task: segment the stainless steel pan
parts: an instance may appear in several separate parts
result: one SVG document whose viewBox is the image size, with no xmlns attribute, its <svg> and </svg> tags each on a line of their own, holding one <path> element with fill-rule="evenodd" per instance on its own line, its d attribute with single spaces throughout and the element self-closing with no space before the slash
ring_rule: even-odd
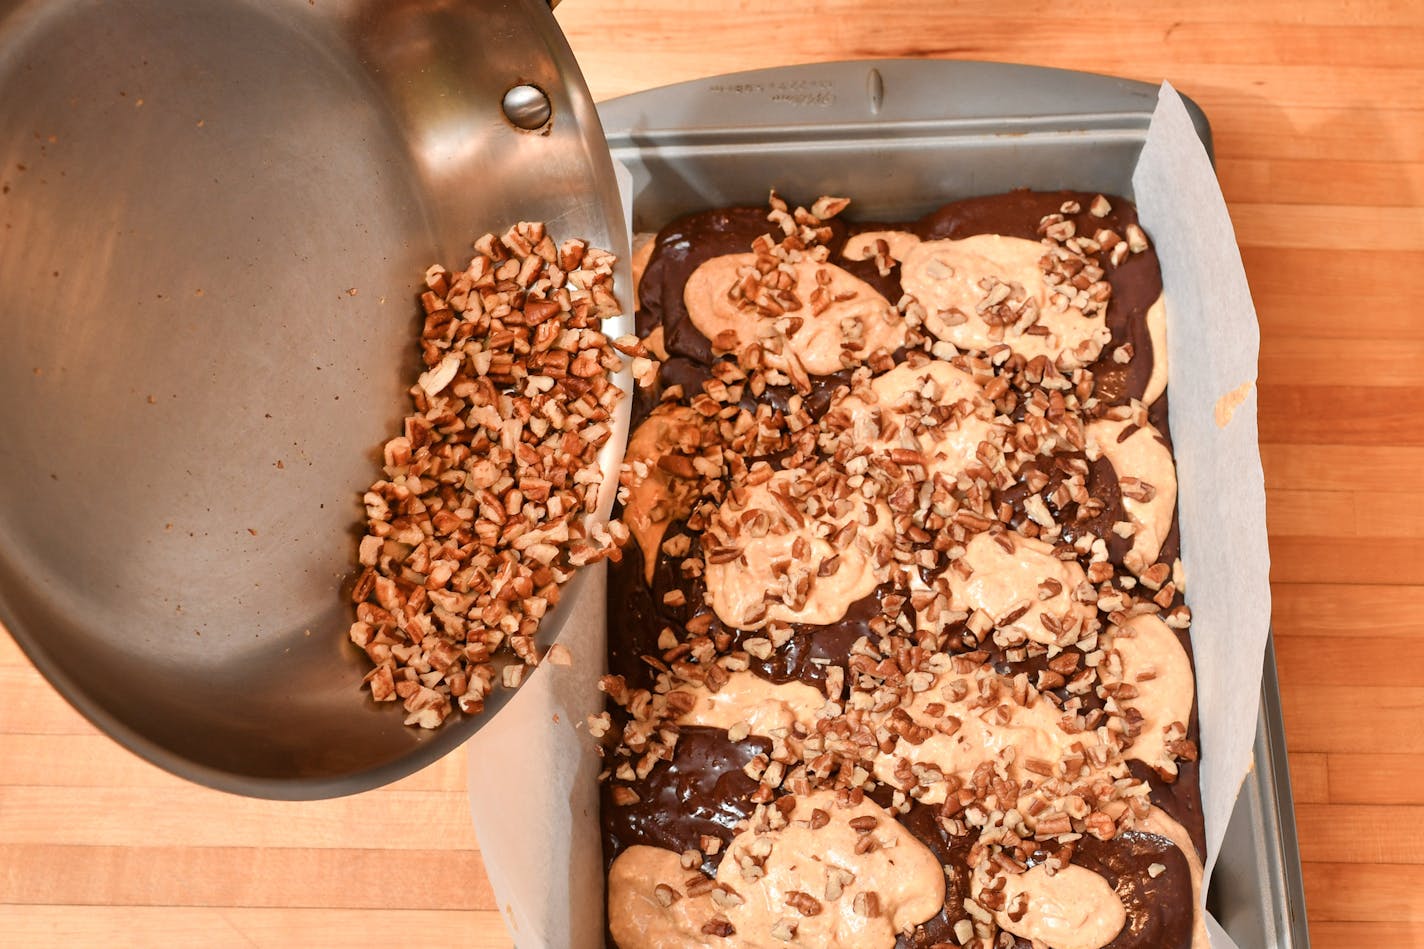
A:
<svg viewBox="0 0 1424 949">
<path fill-rule="evenodd" d="M 460 720 L 431 735 L 402 727 L 400 714 L 361 697 L 364 658 L 343 640 L 351 615 L 340 590 L 354 557 L 361 492 L 377 474 L 379 445 L 397 432 L 416 367 L 416 286 L 429 263 L 464 266 L 473 237 L 520 220 L 547 220 L 556 234 L 585 237 L 626 257 L 622 210 L 597 117 L 571 55 L 544 0 L 0 0 L 0 618 L 45 675 L 90 719 L 141 755 L 187 778 L 243 794 L 294 799 L 350 793 L 394 780 L 457 747 L 481 722 Z M 543 635 L 556 637 L 561 621 L 556 613 Z"/>
</svg>

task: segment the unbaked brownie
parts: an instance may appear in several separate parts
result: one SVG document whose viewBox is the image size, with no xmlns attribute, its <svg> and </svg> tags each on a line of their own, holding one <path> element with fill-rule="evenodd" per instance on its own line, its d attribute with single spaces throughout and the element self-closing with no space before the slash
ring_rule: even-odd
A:
<svg viewBox="0 0 1424 949">
<path fill-rule="evenodd" d="M 608 941 L 622 949 L 683 946 L 1174 948 L 1207 945 L 1199 907 L 1201 839 L 1194 688 L 1175 519 L 1176 480 L 1166 416 L 1165 315 L 1158 259 L 1128 200 L 1089 193 L 1019 191 L 955 202 L 911 223 L 851 222 L 841 197 L 793 208 L 773 193 L 769 208 L 712 209 L 671 222 L 636 255 L 638 295 L 639 388 L 619 501 L 632 542 L 610 573 L 608 711 L 591 724 L 603 741 L 602 829 L 608 872 Z"/>
</svg>

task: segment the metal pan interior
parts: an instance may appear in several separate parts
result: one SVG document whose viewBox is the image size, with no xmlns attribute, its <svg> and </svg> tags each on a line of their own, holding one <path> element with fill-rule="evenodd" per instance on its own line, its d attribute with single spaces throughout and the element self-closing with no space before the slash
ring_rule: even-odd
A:
<svg viewBox="0 0 1424 949">
<path fill-rule="evenodd" d="M 48 678 L 87 716 L 138 753 L 186 777 L 239 793 L 295 799 L 349 793 L 393 780 L 448 752 L 477 728 L 480 720 L 455 720 L 433 735 L 402 727 L 400 713 L 361 698 L 365 659 L 344 639 L 351 612 L 341 596 L 363 519 L 359 493 L 377 476 L 379 445 L 398 432 L 418 363 L 416 290 L 429 263 L 464 267 L 472 238 L 521 220 L 547 220 L 556 236 L 581 236 L 626 258 L 624 219 L 597 117 L 572 57 L 543 0 L 214 0 L 198 8 L 180 0 L 0 2 L 0 499 L 0 618 Z M 551 119 L 517 129 L 501 108 L 507 90 L 525 83 L 547 95 Z M 543 629 L 550 640 L 562 621 L 555 612 Z"/>
</svg>

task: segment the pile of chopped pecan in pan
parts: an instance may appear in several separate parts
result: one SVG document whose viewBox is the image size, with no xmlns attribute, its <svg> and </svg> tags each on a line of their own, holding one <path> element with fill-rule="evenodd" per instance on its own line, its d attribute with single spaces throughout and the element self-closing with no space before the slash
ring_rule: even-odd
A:
<svg viewBox="0 0 1424 949">
<path fill-rule="evenodd" d="M 376 701 L 402 701 L 408 724 L 432 729 L 443 723 L 456 705 L 466 714 L 478 714 L 497 681 L 512 688 L 542 659 L 534 636 L 541 620 L 559 602 L 561 587 L 579 567 L 617 554 L 623 527 L 590 522 L 605 478 L 598 456 L 612 434 L 614 410 L 624 394 L 611 378 L 623 362 L 601 326 L 621 311 L 613 290 L 614 256 L 574 238 L 557 245 L 542 223 L 520 223 L 499 236 L 488 234 L 476 241 L 470 265 L 455 274 L 438 265 L 428 269 L 420 301 L 425 316 L 419 344 L 425 370 L 410 390 L 413 406 L 402 432 L 384 445 L 384 475 L 364 495 L 368 526 L 359 546 L 360 573 L 352 593 L 357 615 L 349 635 L 375 665 L 365 679 Z M 556 645 L 547 652 L 551 662 L 567 661 L 568 650 Z"/>
</svg>

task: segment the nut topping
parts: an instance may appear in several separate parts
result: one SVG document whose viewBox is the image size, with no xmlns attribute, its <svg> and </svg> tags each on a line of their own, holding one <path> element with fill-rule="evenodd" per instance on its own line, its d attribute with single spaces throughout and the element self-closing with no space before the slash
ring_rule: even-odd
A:
<svg viewBox="0 0 1424 949">
<path fill-rule="evenodd" d="M 960 945 L 995 946 L 1004 926 L 1033 922 L 1034 904 L 1007 879 L 1064 874 L 1085 839 L 1110 841 L 1138 828 L 1150 809 L 1152 788 L 1128 767 L 1140 759 L 1168 783 L 1198 752 L 1188 733 L 1191 705 L 1152 703 L 1181 668 L 1132 640 L 1146 618 L 1170 632 L 1191 622 L 1162 541 L 1176 488 L 1164 472 L 1127 461 L 1121 441 L 1156 438 L 1145 407 L 1120 390 L 1142 347 L 1107 330 L 1116 264 L 1151 247 L 1130 213 L 1101 195 L 1055 200 L 1037 224 L 1039 238 L 1011 246 L 1024 266 L 997 268 L 994 242 L 906 240 L 900 276 L 923 281 L 894 306 L 906 325 L 904 348 L 870 355 L 842 325 L 848 355 L 833 380 L 788 354 L 788 342 L 834 315 L 838 285 L 824 255 L 828 219 L 845 205 L 826 198 L 806 210 L 772 196 L 769 236 L 760 237 L 720 290 L 722 306 L 756 313 L 755 341 L 739 327 L 705 332 L 714 356 L 693 375 L 672 364 L 652 386 L 653 418 L 679 412 L 697 432 L 684 450 L 630 453 L 623 487 L 665 480 L 683 492 L 674 503 L 646 505 L 664 528 L 643 550 L 656 620 L 648 631 L 647 678 L 606 688 L 623 731 L 603 746 L 607 773 L 630 784 L 673 756 L 690 695 L 732 709 L 718 726 L 743 754 L 731 774 L 751 789 L 742 803 L 750 810 L 718 873 L 748 899 L 708 891 L 745 940 L 808 941 L 841 912 L 876 921 L 895 918 L 895 890 L 861 872 L 862 862 L 898 860 L 912 841 L 895 818 L 931 806 L 946 834 L 966 840 L 968 866 L 986 882 L 951 915 Z M 731 700 L 751 675 L 815 685 L 806 710 L 767 727 L 757 702 Z M 818 863 L 813 873 L 778 879 L 779 833 L 790 828 L 818 847 L 838 833 L 837 864 Z M 838 623 L 857 599 L 861 635 L 837 656 L 815 651 L 817 628 Z M 843 258 L 891 271 L 890 232 L 857 232 L 862 241 Z M 770 879 L 783 899 L 753 932 L 741 914 Z M 814 612 L 826 590 L 864 578 L 837 613 Z M 936 309 L 930 289 L 958 282 L 968 295 Z M 969 345 L 952 330 L 980 326 L 990 339 Z M 843 813 L 871 796 L 885 816 Z M 619 351 L 648 360 L 649 345 L 628 338 Z M 835 804 L 797 804 L 833 791 Z"/>
<path fill-rule="evenodd" d="M 475 242 L 476 254 L 462 273 L 431 266 L 420 302 L 426 315 L 420 342 L 425 369 L 410 392 L 414 406 L 399 435 L 384 446 L 384 476 L 366 492 L 367 532 L 359 544 L 360 573 L 352 593 L 357 615 L 349 635 L 378 669 L 367 680 L 376 701 L 404 700 L 408 724 L 434 729 L 458 707 L 464 714 L 479 714 L 496 680 L 513 689 L 540 659 L 532 638 L 575 568 L 618 554 L 629 532 L 617 521 L 603 526 L 590 521 L 604 476 L 597 456 L 611 435 L 610 420 L 623 393 L 610 378 L 622 359 L 599 327 L 620 310 L 612 291 L 613 256 L 574 240 L 557 249 L 541 224 L 520 223 L 499 237 L 489 233 Z M 550 654 L 554 662 L 567 663 L 565 650 Z"/>
</svg>

